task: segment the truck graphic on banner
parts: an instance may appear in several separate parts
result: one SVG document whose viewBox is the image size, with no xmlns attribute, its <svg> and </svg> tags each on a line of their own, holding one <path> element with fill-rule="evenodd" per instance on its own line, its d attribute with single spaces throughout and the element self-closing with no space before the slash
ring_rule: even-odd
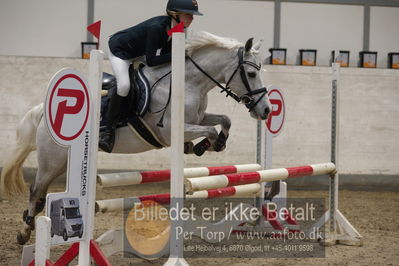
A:
<svg viewBox="0 0 399 266">
<path fill-rule="evenodd" d="M 77 237 L 81 238 L 83 234 L 83 221 L 82 217 L 80 213 L 79 204 L 79 198 L 62 198 L 61 199 L 55 200 L 51 202 L 50 212 L 51 226 L 51 238 L 55 235 L 62 236 L 65 242 L 71 237 Z"/>
</svg>

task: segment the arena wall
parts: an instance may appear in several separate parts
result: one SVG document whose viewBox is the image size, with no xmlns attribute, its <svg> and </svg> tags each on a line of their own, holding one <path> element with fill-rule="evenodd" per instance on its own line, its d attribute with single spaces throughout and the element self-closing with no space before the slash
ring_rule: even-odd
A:
<svg viewBox="0 0 399 266">
<path fill-rule="evenodd" d="M 342 99 L 341 106 L 342 136 L 340 154 L 341 162 L 340 173 L 355 175 L 399 175 L 399 104 L 399 71 L 385 69 L 371 69 L 343 68 L 341 72 L 341 80 L 340 84 Z M 263 79 L 266 85 L 273 84 L 283 88 L 287 111 L 283 132 L 274 140 L 273 167 L 285 167 L 329 161 L 330 156 L 331 90 L 331 67 L 264 66 Z M 15 141 L 15 131 L 17 124 L 26 112 L 35 105 L 44 101 L 48 83 L 54 73 L 64 67 L 74 67 L 86 75 L 88 71 L 88 60 L 64 58 L 0 56 L 0 90 L 2 98 L 0 122 L 2 126 L 0 134 L 0 167 L 4 164 L 11 147 Z M 209 94 L 209 112 L 228 114 L 231 118 L 233 123 L 227 149 L 220 153 L 209 153 L 200 158 L 191 155 L 185 157 L 187 166 L 224 165 L 239 163 L 253 163 L 255 159 L 256 131 L 256 121 L 250 118 L 246 108 L 221 94 L 216 89 Z M 112 155 L 99 153 L 99 169 L 155 169 L 168 168 L 169 160 L 169 148 L 135 155 Z M 37 162 L 33 152 L 24 166 L 36 168 Z M 105 60 L 105 71 L 111 72 L 109 62 Z"/>
</svg>

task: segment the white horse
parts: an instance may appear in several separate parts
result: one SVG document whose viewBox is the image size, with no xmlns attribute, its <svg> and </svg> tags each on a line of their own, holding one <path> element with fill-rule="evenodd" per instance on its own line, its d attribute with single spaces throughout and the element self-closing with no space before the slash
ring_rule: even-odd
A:
<svg viewBox="0 0 399 266">
<path fill-rule="evenodd" d="M 267 119 L 270 109 L 270 103 L 261 78 L 261 59 L 259 54 L 260 42 L 254 45 L 251 38 L 244 45 L 235 40 L 216 36 L 206 32 L 201 32 L 188 41 L 186 48 L 189 56 L 186 60 L 185 115 L 185 127 L 184 142 L 188 144 L 185 153 L 192 153 L 196 150 L 191 141 L 201 137 L 207 138 L 204 145 L 198 148 L 220 151 L 224 149 L 231 123 L 228 116 L 206 113 L 208 92 L 216 86 L 222 88 L 226 93 L 237 101 L 244 103 L 253 118 L 260 120 Z M 26 187 L 22 173 L 22 164 L 30 152 L 37 149 L 38 163 L 38 168 L 35 181 L 30 187 L 29 209 L 24 211 L 24 226 L 17 236 L 17 240 L 22 245 L 29 240 L 31 231 L 34 227 L 34 217 L 43 210 L 48 187 L 55 178 L 66 171 L 67 161 L 67 149 L 56 144 L 49 135 L 43 120 L 43 103 L 31 109 L 24 117 L 17 128 L 17 140 L 15 149 L 2 171 L 0 191 L 3 196 L 11 196 L 23 193 Z M 157 126 L 163 113 L 149 112 L 143 118 L 156 138 L 165 146 L 170 146 L 170 108 L 168 101 L 170 90 L 169 79 L 159 79 L 170 71 L 170 63 L 162 66 L 151 68 L 147 67 L 143 70 L 151 85 L 159 81 L 152 93 L 150 111 L 159 110 L 166 106 L 162 127 Z M 113 153 L 141 153 L 155 148 L 136 136 L 128 126 L 116 130 L 116 140 Z M 221 125 L 220 135 L 215 128 L 216 125 Z"/>
</svg>

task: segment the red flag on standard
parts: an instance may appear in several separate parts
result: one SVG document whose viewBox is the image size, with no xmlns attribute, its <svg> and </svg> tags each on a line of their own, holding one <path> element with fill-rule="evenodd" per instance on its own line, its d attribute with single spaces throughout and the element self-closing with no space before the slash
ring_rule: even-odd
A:
<svg viewBox="0 0 399 266">
<path fill-rule="evenodd" d="M 101 21 L 101 20 L 98 21 L 92 24 L 87 27 L 87 30 L 91 33 L 98 39 L 100 38 Z"/>
</svg>

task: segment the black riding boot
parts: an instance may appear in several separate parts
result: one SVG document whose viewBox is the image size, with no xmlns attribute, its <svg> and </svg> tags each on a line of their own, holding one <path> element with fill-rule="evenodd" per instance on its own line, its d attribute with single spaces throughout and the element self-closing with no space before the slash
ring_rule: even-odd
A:
<svg viewBox="0 0 399 266">
<path fill-rule="evenodd" d="M 120 115 L 121 103 L 122 101 L 125 97 L 120 96 L 115 92 L 110 101 L 108 112 L 108 117 L 107 126 L 105 130 L 101 133 L 99 141 L 99 147 L 104 151 L 110 153 L 112 152 L 115 140 L 115 132 L 118 121 Z"/>
</svg>

